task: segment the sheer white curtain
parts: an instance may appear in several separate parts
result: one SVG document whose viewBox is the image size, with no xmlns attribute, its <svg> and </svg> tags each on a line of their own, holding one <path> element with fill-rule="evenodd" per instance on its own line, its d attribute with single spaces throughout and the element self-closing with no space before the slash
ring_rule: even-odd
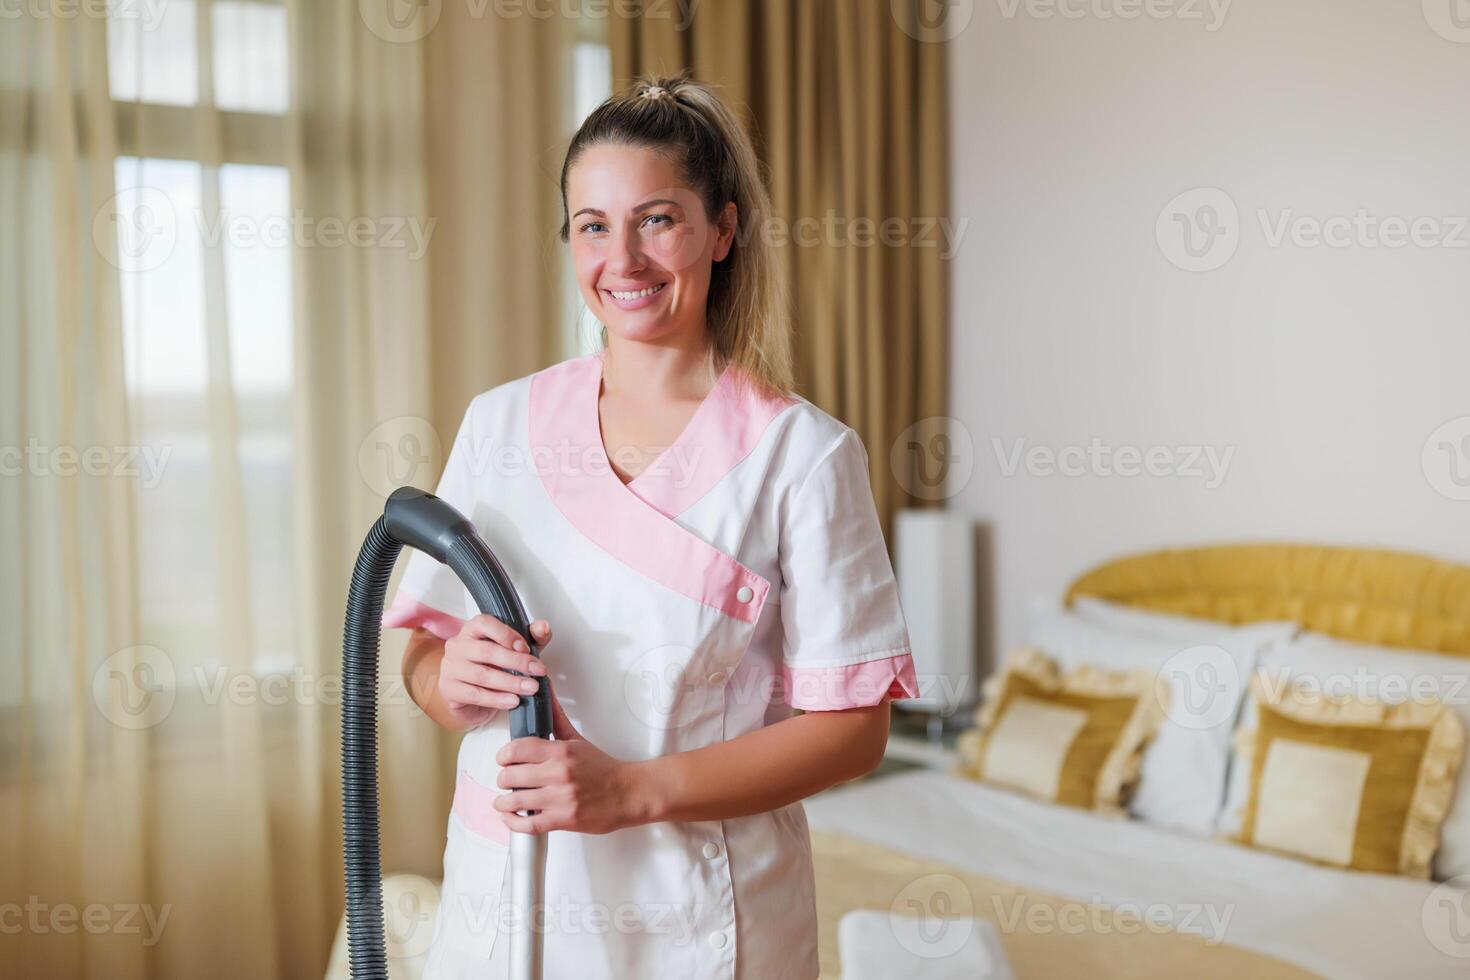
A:
<svg viewBox="0 0 1470 980">
<path fill-rule="evenodd" d="M 431 412 L 428 247 L 432 234 L 424 176 L 423 46 L 409 37 L 414 21 L 374 20 L 369 4 L 272 0 L 171 0 L 159 3 L 12 6 L 0 28 L 0 613 L 7 627 L 0 667 L 0 955 L 6 975 L 61 977 L 321 976 L 340 909 L 335 684 L 343 599 L 352 556 L 392 483 L 432 484 L 439 463 Z M 437 868 L 453 747 L 397 694 L 384 709 L 386 867 Z M 396 677 L 397 646 L 387 643 L 385 675 Z"/>
</svg>

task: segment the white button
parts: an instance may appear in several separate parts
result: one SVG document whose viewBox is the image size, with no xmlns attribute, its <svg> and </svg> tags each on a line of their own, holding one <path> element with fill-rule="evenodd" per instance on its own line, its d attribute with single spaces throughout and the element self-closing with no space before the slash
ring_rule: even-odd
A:
<svg viewBox="0 0 1470 980">
<path fill-rule="evenodd" d="M 749 587 L 742 586 L 737 590 L 736 597 L 739 602 L 744 603 L 748 603 L 753 599 L 754 593 Z"/>
<path fill-rule="evenodd" d="M 724 932 L 718 932 L 710 935 L 709 940 L 712 946 L 716 948 L 723 948 L 726 944 L 728 940 Z"/>
<path fill-rule="evenodd" d="M 725 681 L 725 673 L 716 671 L 708 676 L 708 682 L 712 685 L 718 686 Z"/>
<path fill-rule="evenodd" d="M 713 842 L 708 842 L 703 847 L 702 852 L 704 857 L 708 859 L 715 859 L 720 855 L 721 849 L 719 845 Z"/>
</svg>

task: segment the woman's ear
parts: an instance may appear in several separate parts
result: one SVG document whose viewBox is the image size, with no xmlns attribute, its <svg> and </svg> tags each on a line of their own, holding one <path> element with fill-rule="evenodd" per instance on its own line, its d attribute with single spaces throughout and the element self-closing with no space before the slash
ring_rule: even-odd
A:
<svg viewBox="0 0 1470 980">
<path fill-rule="evenodd" d="M 717 236 L 712 256 L 713 262 L 721 262 L 729 255 L 738 225 L 738 210 L 735 202 L 727 202 L 717 219 Z"/>
</svg>

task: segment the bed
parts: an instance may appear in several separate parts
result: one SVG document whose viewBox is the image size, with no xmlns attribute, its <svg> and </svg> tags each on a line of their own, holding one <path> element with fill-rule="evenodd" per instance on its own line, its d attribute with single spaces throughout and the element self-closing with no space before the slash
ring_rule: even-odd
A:
<svg viewBox="0 0 1470 980">
<path fill-rule="evenodd" d="M 1035 801 L 943 773 L 920 770 L 861 782 L 807 801 L 817 875 L 823 978 L 840 976 L 835 929 L 841 914 L 853 908 L 889 909 L 905 888 L 927 875 L 948 875 L 965 882 L 973 914 L 997 924 L 1017 977 L 1172 978 L 1398 977 L 1464 979 L 1470 964 L 1445 955 L 1426 939 L 1420 919 L 1435 901 L 1470 901 L 1470 894 L 1430 882 L 1331 870 L 1231 844 L 1166 832 L 1132 820 L 1115 820 Z M 1120 920 L 1078 906 L 1124 907 Z M 1031 906 L 1056 908 L 1058 913 L 1037 916 Z M 1161 925 L 1138 924 L 1145 913 Z"/>
<path fill-rule="evenodd" d="M 1469 974 L 1470 877 L 1441 882 L 1333 869 L 1204 836 L 1045 803 L 945 772 L 923 770 L 862 780 L 806 801 L 816 864 L 823 977 L 840 976 L 836 922 L 855 908 L 976 916 L 995 924 L 1016 977 L 1150 978 L 1155 977 L 1464 977 Z M 1067 592 L 1069 602 L 1080 596 L 1237 624 L 1283 618 L 1348 640 L 1470 656 L 1470 568 L 1395 552 L 1280 545 L 1246 545 L 1158 552 L 1109 563 L 1080 577 Z"/>
</svg>

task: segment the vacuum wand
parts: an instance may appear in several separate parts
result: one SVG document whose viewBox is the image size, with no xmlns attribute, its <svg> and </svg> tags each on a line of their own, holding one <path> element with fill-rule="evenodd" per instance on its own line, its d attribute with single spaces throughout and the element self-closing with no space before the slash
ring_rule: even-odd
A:
<svg viewBox="0 0 1470 980">
<path fill-rule="evenodd" d="M 388 980 L 382 905 L 376 734 L 376 701 L 381 620 L 388 581 L 400 551 L 406 545 L 429 554 L 455 572 L 481 612 L 494 616 L 520 634 L 534 655 L 536 650 L 523 604 L 500 563 L 468 520 L 444 500 L 407 486 L 394 492 L 364 541 L 353 572 L 345 621 L 342 669 L 342 796 L 350 976 L 355 980 Z M 540 980 L 544 951 L 531 917 L 543 902 L 546 835 L 511 834 L 510 852 L 511 897 L 518 913 L 511 937 L 510 980 Z M 510 736 L 550 738 L 553 726 L 548 679 L 541 676 L 536 693 L 522 696 L 510 715 Z"/>
</svg>

